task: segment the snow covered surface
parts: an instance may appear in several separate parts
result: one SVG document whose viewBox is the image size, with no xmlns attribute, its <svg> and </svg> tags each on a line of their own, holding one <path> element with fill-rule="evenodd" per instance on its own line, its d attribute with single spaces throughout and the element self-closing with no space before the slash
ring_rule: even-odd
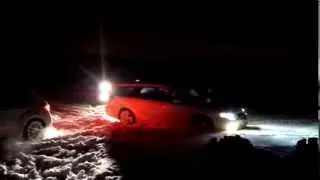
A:
<svg viewBox="0 0 320 180">
<path fill-rule="evenodd" d="M 106 179 L 120 179 L 121 177 L 118 166 L 116 161 L 110 157 L 108 153 L 111 129 L 117 127 L 117 119 L 111 117 L 104 114 L 104 106 L 93 107 L 88 105 L 71 105 L 55 104 L 52 106 L 54 123 L 52 127 L 48 128 L 45 135 L 45 140 L 37 143 L 10 143 L 7 147 L 10 151 L 7 155 L 6 160 L 0 161 L 0 179 L 8 178 L 11 179 L 45 179 L 49 180 L 58 179 L 95 179 L 99 178 Z M 300 123 L 306 121 L 294 121 L 270 119 L 258 117 L 251 118 L 251 120 L 247 129 L 237 131 L 230 134 L 225 132 L 205 134 L 188 138 L 188 143 L 195 145 L 205 144 L 213 137 L 221 137 L 227 135 L 238 134 L 245 138 L 248 138 L 256 147 L 267 149 L 281 153 L 286 153 L 290 152 L 297 141 L 303 138 L 314 137 L 318 137 L 318 122 L 310 123 Z M 144 138 L 144 141 L 155 142 L 154 137 L 148 136 L 137 136 L 138 139 Z"/>
<path fill-rule="evenodd" d="M 108 141 L 106 137 L 88 136 L 77 135 L 75 136 L 66 136 L 63 138 L 55 138 L 42 141 L 42 142 L 30 144 L 20 143 L 15 144 L 15 149 L 20 149 L 21 152 L 19 152 L 5 162 L 0 163 L 0 174 L 1 174 L 10 179 L 53 179 L 94 179 L 99 176 L 103 176 L 118 179 L 120 178 L 117 166 L 113 160 L 108 157 L 108 149 L 106 146 Z"/>
<path fill-rule="evenodd" d="M 319 122 L 316 120 L 311 121 L 308 119 L 287 119 L 284 117 L 274 117 L 258 116 L 249 116 L 249 124 L 247 128 L 230 133 L 225 132 L 200 135 L 209 138 L 214 137 L 218 137 L 226 135 L 234 135 L 236 134 L 249 139 L 255 146 L 259 147 L 282 146 L 294 146 L 299 139 L 311 137 L 319 137 L 319 132 L 318 128 Z M 93 107 L 89 105 L 58 105 L 57 111 L 54 113 L 55 119 L 54 126 L 65 134 L 76 133 L 90 131 L 104 131 L 113 127 L 118 120 L 112 117 L 108 116 L 104 113 L 104 106 Z M 51 135 L 56 133 L 47 133 Z"/>
</svg>

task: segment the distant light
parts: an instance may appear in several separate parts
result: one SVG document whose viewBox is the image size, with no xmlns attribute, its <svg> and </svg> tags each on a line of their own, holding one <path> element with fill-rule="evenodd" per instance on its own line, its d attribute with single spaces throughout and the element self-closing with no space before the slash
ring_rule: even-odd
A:
<svg viewBox="0 0 320 180">
<path fill-rule="evenodd" d="M 244 112 L 246 111 L 245 108 L 241 108 L 241 111 Z"/>
<path fill-rule="evenodd" d="M 100 102 L 105 102 L 109 101 L 112 89 L 112 84 L 110 82 L 106 81 L 103 81 L 99 83 L 99 91 L 98 98 Z"/>
<path fill-rule="evenodd" d="M 136 79 L 135 82 L 140 82 L 140 79 Z"/>
<path fill-rule="evenodd" d="M 111 90 L 112 86 L 110 82 L 106 81 L 101 81 L 103 82 L 100 82 L 99 86 L 99 90 L 102 92 L 107 92 Z"/>
<path fill-rule="evenodd" d="M 212 102 L 211 98 L 206 98 L 206 103 L 211 103 Z"/>
</svg>

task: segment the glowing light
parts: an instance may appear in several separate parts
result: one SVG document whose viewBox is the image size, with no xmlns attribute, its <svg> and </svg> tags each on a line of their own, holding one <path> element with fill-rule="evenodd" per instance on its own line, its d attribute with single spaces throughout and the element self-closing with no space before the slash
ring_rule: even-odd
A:
<svg viewBox="0 0 320 180">
<path fill-rule="evenodd" d="M 99 88 L 100 92 L 107 92 L 111 90 L 112 88 L 112 84 L 110 82 L 106 81 L 102 81 L 101 83 L 100 81 Z"/>
<path fill-rule="evenodd" d="M 108 101 L 110 97 L 108 93 L 106 92 L 100 92 L 99 95 L 99 101 L 103 102 L 107 102 Z"/>
<path fill-rule="evenodd" d="M 234 133 L 238 130 L 240 126 L 239 122 L 233 121 L 235 122 L 228 122 L 225 127 L 226 132 L 229 133 Z"/>
<path fill-rule="evenodd" d="M 241 108 L 241 111 L 243 112 L 247 111 L 243 108 Z"/>
<path fill-rule="evenodd" d="M 102 81 L 101 83 L 100 81 L 99 87 L 99 91 L 98 98 L 100 102 L 105 102 L 109 101 L 112 89 L 112 84 L 110 82 L 106 81 Z"/>
<path fill-rule="evenodd" d="M 222 118 L 224 118 L 230 120 L 236 120 L 236 115 L 234 113 L 228 112 L 223 112 L 218 115 Z"/>
</svg>

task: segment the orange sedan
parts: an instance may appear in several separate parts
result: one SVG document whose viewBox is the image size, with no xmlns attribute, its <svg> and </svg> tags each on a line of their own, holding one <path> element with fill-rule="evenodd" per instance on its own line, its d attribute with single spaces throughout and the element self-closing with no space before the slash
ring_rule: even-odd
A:
<svg viewBox="0 0 320 180">
<path fill-rule="evenodd" d="M 106 113 L 119 119 L 121 123 L 128 125 L 137 125 L 150 128 L 163 128 L 186 129 L 193 129 L 211 131 L 218 129 L 235 130 L 246 126 L 247 122 L 247 111 L 243 108 L 229 109 L 213 108 L 208 106 L 209 102 L 207 102 L 193 89 L 179 89 L 159 84 L 133 83 L 127 84 L 104 84 L 105 87 L 100 90 L 107 89 L 109 91 L 103 90 L 99 96 L 101 100 L 106 101 Z M 106 95 L 110 92 L 110 96 Z"/>
</svg>

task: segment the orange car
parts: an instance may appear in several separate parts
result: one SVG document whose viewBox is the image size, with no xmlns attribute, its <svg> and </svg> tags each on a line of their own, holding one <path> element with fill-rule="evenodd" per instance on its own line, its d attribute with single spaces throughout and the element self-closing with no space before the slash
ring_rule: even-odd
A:
<svg viewBox="0 0 320 180">
<path fill-rule="evenodd" d="M 107 89 L 111 90 L 110 97 L 106 98 L 107 91 L 100 94 L 101 99 L 107 101 L 106 106 L 106 110 L 107 114 L 117 118 L 123 123 L 129 125 L 139 125 L 144 127 L 157 128 L 171 128 L 184 129 L 188 128 L 212 130 L 217 129 L 235 130 L 247 125 L 247 114 L 246 109 L 242 108 L 225 111 L 219 107 L 209 107 L 210 99 L 205 100 L 193 89 L 179 89 L 158 84 L 134 83 L 127 84 L 105 84 L 105 88 L 100 89 Z"/>
</svg>

